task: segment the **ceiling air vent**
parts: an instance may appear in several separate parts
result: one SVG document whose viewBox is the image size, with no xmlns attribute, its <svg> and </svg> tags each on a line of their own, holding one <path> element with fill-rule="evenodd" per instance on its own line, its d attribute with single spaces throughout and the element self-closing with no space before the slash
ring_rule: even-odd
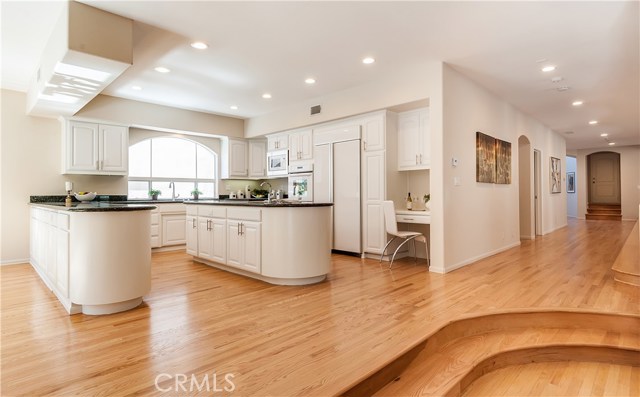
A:
<svg viewBox="0 0 640 397">
<path fill-rule="evenodd" d="M 321 105 L 315 105 L 310 108 L 310 115 L 312 115 L 319 114 L 321 111 Z"/>
</svg>

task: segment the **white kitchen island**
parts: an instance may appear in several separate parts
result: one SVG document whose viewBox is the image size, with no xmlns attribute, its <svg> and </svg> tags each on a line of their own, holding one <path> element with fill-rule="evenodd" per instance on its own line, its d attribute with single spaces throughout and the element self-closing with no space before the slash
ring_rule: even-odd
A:
<svg viewBox="0 0 640 397">
<path fill-rule="evenodd" d="M 265 204 L 260 202 L 204 201 L 187 201 L 187 253 L 194 256 L 194 260 L 218 268 L 278 285 L 302 285 L 316 283 L 324 280 L 331 267 L 331 204 L 319 204 L 282 202 L 275 204 Z"/>
<path fill-rule="evenodd" d="M 31 203 L 30 260 L 34 268 L 46 284 L 55 294 L 69 314 L 81 313 L 94 315 L 115 313 L 134 308 L 142 304 L 142 297 L 150 291 L 151 280 L 150 210 L 156 208 L 151 205 L 118 204 L 95 202 L 87 204 L 75 203 L 69 208 L 62 203 L 47 203 Z"/>
</svg>

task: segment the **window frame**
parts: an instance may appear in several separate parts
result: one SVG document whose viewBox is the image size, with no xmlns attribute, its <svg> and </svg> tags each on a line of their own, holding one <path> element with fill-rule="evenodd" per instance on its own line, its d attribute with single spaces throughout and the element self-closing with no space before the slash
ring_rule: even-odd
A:
<svg viewBox="0 0 640 397">
<path fill-rule="evenodd" d="M 172 136 L 170 137 L 162 137 L 158 136 L 144 139 L 129 146 L 128 150 L 133 146 L 149 140 L 149 165 L 150 177 L 127 176 L 127 195 L 129 195 L 129 182 L 147 182 L 147 191 L 150 190 L 154 182 L 165 182 L 168 184 L 172 182 L 193 182 L 197 190 L 199 183 L 209 183 L 213 184 L 213 196 L 199 196 L 206 199 L 218 197 L 218 156 L 216 152 L 202 143 L 186 138 Z M 195 178 L 165 177 L 154 177 L 153 166 L 153 141 L 156 139 L 174 139 L 187 141 L 194 144 L 195 154 Z M 209 178 L 198 178 L 198 146 L 200 146 L 212 154 L 214 167 L 213 172 L 213 179 Z M 146 200 L 143 198 L 134 198 L 130 200 Z M 132 159 L 129 156 L 129 161 Z"/>
</svg>

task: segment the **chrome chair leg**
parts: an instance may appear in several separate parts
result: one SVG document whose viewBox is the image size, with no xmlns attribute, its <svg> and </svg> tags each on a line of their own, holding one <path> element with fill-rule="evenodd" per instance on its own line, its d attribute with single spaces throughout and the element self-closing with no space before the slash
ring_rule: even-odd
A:
<svg viewBox="0 0 640 397">
<path fill-rule="evenodd" d="M 397 238 L 399 237 L 395 236 L 390 240 L 388 241 L 383 250 L 380 259 L 380 263 L 381 263 L 385 252 L 388 246 Z"/>
<path fill-rule="evenodd" d="M 405 239 L 397 248 L 392 256 L 391 263 L 390 261 L 389 269 L 391 269 L 394 259 L 397 253 L 403 245 L 404 245 L 410 241 L 415 239 L 415 238 L 419 236 L 415 235 L 417 236 L 412 236 Z"/>
<path fill-rule="evenodd" d="M 414 261 L 416 265 L 417 263 L 417 257 L 416 242 L 414 237 L 413 241 L 414 257 Z"/>
</svg>

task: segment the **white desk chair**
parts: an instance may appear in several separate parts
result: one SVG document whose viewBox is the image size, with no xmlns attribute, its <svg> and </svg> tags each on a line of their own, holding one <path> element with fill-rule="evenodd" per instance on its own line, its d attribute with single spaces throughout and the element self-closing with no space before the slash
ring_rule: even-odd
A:
<svg viewBox="0 0 640 397">
<path fill-rule="evenodd" d="M 413 241 L 415 260 L 417 264 L 417 256 L 415 242 L 417 240 L 426 244 L 426 239 L 422 233 L 409 231 L 398 231 L 394 203 L 393 201 L 384 201 L 383 206 L 386 232 L 394 237 L 386 243 L 380 258 L 380 262 L 381 262 L 388 246 L 397 238 L 405 239 L 396 249 L 392 256 L 389 268 L 391 268 L 395 257 L 401 247 L 410 241 Z M 428 260 L 428 252 L 427 254 L 427 262 Z"/>
</svg>

